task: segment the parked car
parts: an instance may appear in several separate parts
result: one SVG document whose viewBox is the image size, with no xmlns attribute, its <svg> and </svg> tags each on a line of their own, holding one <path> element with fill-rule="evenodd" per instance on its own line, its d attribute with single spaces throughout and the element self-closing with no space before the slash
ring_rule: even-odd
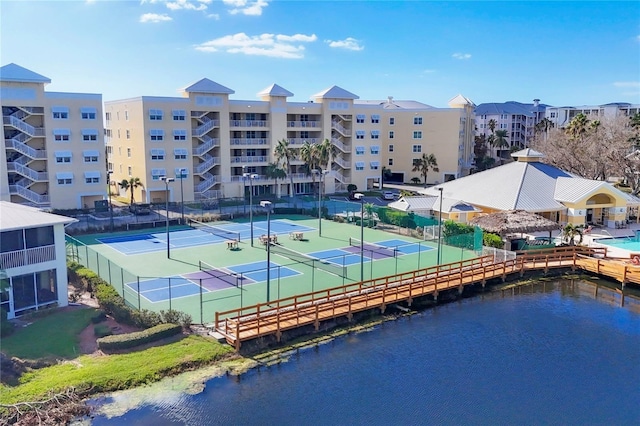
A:
<svg viewBox="0 0 640 426">
<path fill-rule="evenodd" d="M 384 191 L 382 194 L 382 199 L 387 200 L 394 200 L 395 198 L 395 193 L 390 191 Z"/>
</svg>

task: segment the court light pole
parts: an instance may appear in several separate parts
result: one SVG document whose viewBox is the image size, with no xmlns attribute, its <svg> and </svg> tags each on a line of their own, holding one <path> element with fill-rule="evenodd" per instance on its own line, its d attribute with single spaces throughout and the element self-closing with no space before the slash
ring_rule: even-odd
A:
<svg viewBox="0 0 640 426">
<path fill-rule="evenodd" d="M 359 200 L 361 205 L 361 209 L 360 214 L 361 212 L 360 229 L 360 270 L 361 284 L 364 280 L 364 244 L 363 233 L 364 225 L 363 227 L 364 219 L 364 194 L 360 193 L 355 193 L 354 198 Z"/>
<path fill-rule="evenodd" d="M 243 173 L 242 174 L 243 188 L 242 188 L 243 208 L 243 215 L 246 215 L 246 194 L 245 196 L 246 188 L 246 180 L 248 173 L 246 173 L 246 165 L 243 165 L 242 168 Z"/>
<path fill-rule="evenodd" d="M 272 208 L 272 202 L 264 200 L 260 202 L 261 207 L 265 209 L 267 213 L 267 238 L 266 242 L 267 248 L 267 281 L 266 279 L 267 285 L 266 296 L 267 304 L 270 300 L 270 248 L 271 244 L 270 231 L 270 215 Z"/>
<path fill-rule="evenodd" d="M 250 200 L 249 204 L 250 212 L 250 231 L 251 245 L 253 248 L 254 244 L 253 223 L 253 208 L 252 199 L 253 187 L 252 183 L 254 179 L 258 179 L 259 175 L 250 173 L 244 173 L 243 175 L 243 179 L 248 178 L 249 178 L 250 184 L 250 195 L 249 200 Z"/>
<path fill-rule="evenodd" d="M 318 223 L 319 234 L 320 238 L 322 231 L 322 225 L 321 227 L 322 221 L 321 222 L 322 214 L 321 204 L 322 194 L 324 186 L 324 179 L 325 175 L 330 171 L 327 170 L 318 169 L 313 172 L 318 174 L 319 178 L 318 195 L 318 218 L 319 224 Z"/>
<path fill-rule="evenodd" d="M 166 209 L 166 226 L 167 248 L 167 258 L 170 258 L 170 243 L 169 222 L 169 186 L 168 188 L 169 183 L 176 181 L 174 178 L 170 178 L 166 176 L 160 176 L 160 180 L 165 182 L 165 187 Z"/>
<path fill-rule="evenodd" d="M 114 171 L 107 171 L 107 175 L 108 195 L 109 208 L 110 216 L 110 232 L 112 232 L 113 234 L 114 228 L 114 224 L 113 209 L 111 197 L 111 176 L 113 172 Z"/>
<path fill-rule="evenodd" d="M 440 200 L 439 205 L 440 203 L 439 212 L 439 217 L 438 240 L 438 248 L 437 259 L 437 263 L 439 266 L 441 262 L 442 238 L 441 236 L 442 232 L 442 207 L 443 189 L 444 188 L 441 187 L 437 188 L 440 193 Z"/>
<path fill-rule="evenodd" d="M 184 179 L 187 172 L 186 168 L 181 168 L 180 171 L 180 181 L 181 201 L 181 222 L 184 226 L 185 223 L 184 210 L 184 202 L 183 183 L 183 179 Z"/>
</svg>

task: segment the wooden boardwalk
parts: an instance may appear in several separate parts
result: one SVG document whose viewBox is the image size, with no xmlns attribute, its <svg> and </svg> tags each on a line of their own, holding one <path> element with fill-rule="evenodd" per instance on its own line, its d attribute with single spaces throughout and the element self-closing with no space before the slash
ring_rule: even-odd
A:
<svg viewBox="0 0 640 426">
<path fill-rule="evenodd" d="M 355 313 L 372 309 L 379 309 L 383 312 L 389 304 L 404 302 L 410 306 L 414 298 L 430 295 L 437 298 L 440 291 L 455 289 L 462 293 L 464 286 L 480 283 L 484 286 L 487 280 L 494 278 L 506 279 L 508 275 L 518 273 L 522 276 L 526 271 L 537 270 L 547 271 L 554 268 L 565 268 L 580 269 L 609 277 L 623 283 L 631 282 L 640 284 L 640 268 L 620 259 L 607 259 L 605 248 L 563 247 L 532 252 L 525 252 L 514 259 L 496 262 L 493 256 L 486 256 L 365 281 L 277 300 L 271 302 L 215 313 L 215 330 L 226 338 L 227 342 L 239 350 L 242 342 L 273 334 L 278 341 L 284 331 L 304 326 L 313 325 L 317 331 L 321 322 L 340 317 L 351 319 Z"/>
</svg>

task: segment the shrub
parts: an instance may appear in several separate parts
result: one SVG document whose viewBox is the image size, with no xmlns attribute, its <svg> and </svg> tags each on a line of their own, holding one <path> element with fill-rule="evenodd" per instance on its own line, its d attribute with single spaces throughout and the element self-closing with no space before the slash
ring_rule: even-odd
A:
<svg viewBox="0 0 640 426">
<path fill-rule="evenodd" d="M 181 325 L 184 330 L 189 330 L 192 322 L 192 317 L 184 312 L 173 310 L 166 311 L 160 310 L 161 323 L 170 323 L 177 324 Z"/>
<path fill-rule="evenodd" d="M 94 336 L 98 338 L 101 338 L 107 336 L 112 335 L 112 331 L 110 327 L 108 325 L 104 324 L 99 324 L 94 326 Z"/>
<path fill-rule="evenodd" d="M 100 310 L 96 312 L 94 316 L 91 317 L 91 321 L 93 324 L 97 324 L 104 321 L 106 319 L 106 315 L 104 311 Z"/>
<path fill-rule="evenodd" d="M 498 248 L 499 249 L 503 249 L 504 247 L 504 243 L 502 239 L 499 235 L 491 233 L 487 232 L 483 233 L 483 244 L 488 247 Z"/>
<path fill-rule="evenodd" d="M 4 308 L 0 308 L 0 337 L 5 337 L 13 333 L 14 329 L 14 324 L 9 321 L 8 320 L 8 313 Z"/>
<path fill-rule="evenodd" d="M 166 338 L 177 334 L 182 331 L 182 327 L 177 324 L 161 324 L 143 331 L 125 334 L 107 336 L 97 339 L 98 348 L 102 350 L 112 350 L 127 349 Z"/>
</svg>

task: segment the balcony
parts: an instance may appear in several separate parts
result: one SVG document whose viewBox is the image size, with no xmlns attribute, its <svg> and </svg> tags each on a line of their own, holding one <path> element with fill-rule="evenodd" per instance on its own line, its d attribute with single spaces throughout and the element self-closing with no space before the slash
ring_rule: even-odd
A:
<svg viewBox="0 0 640 426">
<path fill-rule="evenodd" d="M 269 144 L 269 140 L 265 138 L 234 138 L 230 140 L 230 145 L 235 146 L 242 146 L 261 145 L 265 145 Z"/>
<path fill-rule="evenodd" d="M 264 163 L 268 162 L 268 157 L 266 156 L 234 156 L 236 157 L 231 157 L 231 162 L 234 163 Z"/>
<path fill-rule="evenodd" d="M 231 120 L 229 121 L 230 127 L 268 127 L 268 122 L 264 120 Z"/>
<path fill-rule="evenodd" d="M 297 127 L 302 128 L 316 128 L 320 129 L 322 127 L 321 122 L 322 121 L 288 121 L 287 123 L 287 127 L 289 128 L 293 128 Z"/>
<path fill-rule="evenodd" d="M 46 262 L 55 260 L 55 245 L 44 246 L 2 253 L 0 253 L 0 269 L 4 270 L 8 269 Z"/>
</svg>

